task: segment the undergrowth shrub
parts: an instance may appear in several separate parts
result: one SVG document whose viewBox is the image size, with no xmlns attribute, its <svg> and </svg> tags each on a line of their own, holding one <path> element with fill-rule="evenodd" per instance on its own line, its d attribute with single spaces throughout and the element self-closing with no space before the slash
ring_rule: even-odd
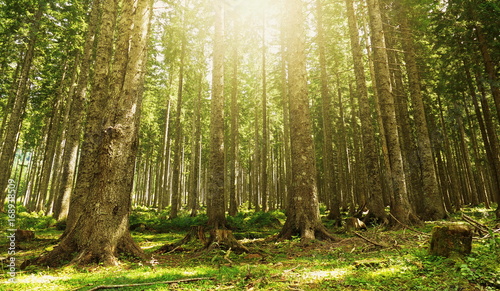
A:
<svg viewBox="0 0 500 291">
<path fill-rule="evenodd" d="M 55 225 L 56 221 L 51 215 L 47 216 L 43 211 L 37 212 L 28 212 L 26 208 L 21 204 L 18 203 L 16 206 L 15 219 L 15 228 L 25 230 L 43 230 Z M 0 216 L 1 221 L 0 226 L 4 229 L 13 228 L 9 223 L 8 213 L 2 213 Z"/>
</svg>

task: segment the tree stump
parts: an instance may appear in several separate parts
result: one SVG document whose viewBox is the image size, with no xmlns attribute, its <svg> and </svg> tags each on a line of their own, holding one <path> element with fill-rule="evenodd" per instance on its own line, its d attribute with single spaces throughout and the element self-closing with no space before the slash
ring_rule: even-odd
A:
<svg viewBox="0 0 500 291">
<path fill-rule="evenodd" d="M 432 231 L 432 235 L 430 245 L 430 254 L 433 255 L 446 257 L 457 256 L 463 256 L 471 253 L 472 245 L 472 232 L 468 227 L 460 225 L 452 225 L 439 226 L 435 226 Z"/>
</svg>

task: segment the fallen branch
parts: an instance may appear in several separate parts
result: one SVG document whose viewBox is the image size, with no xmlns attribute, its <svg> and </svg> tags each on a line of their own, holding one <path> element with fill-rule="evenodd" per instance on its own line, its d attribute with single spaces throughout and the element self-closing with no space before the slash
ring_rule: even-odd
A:
<svg viewBox="0 0 500 291">
<path fill-rule="evenodd" d="M 167 281 L 150 282 L 142 283 L 125 284 L 119 285 L 104 285 L 98 286 L 88 290 L 89 291 L 99 290 L 104 289 L 110 289 L 126 287 L 130 287 L 143 286 L 161 284 L 170 284 L 181 283 L 197 281 L 206 280 L 211 280 L 214 278 L 210 278 L 204 277 L 206 278 L 193 278 Z"/>
<path fill-rule="evenodd" d="M 478 222 L 469 216 L 465 215 L 467 214 L 462 213 L 462 219 L 464 220 L 478 230 L 480 236 L 483 236 L 483 232 L 489 235 L 485 236 L 487 237 L 489 236 L 490 229 L 486 226 Z"/>
<path fill-rule="evenodd" d="M 397 219 L 391 212 L 390 215 L 396 222 L 397 222 L 405 228 L 406 228 L 419 234 L 425 236 L 429 237 L 430 235 L 426 233 L 419 231 L 409 226 L 404 224 Z"/>
<path fill-rule="evenodd" d="M 357 236 L 376 246 L 384 247 L 385 248 L 389 247 L 389 246 L 384 244 L 378 243 L 365 237 L 359 233 L 354 231 L 353 233 Z"/>
</svg>

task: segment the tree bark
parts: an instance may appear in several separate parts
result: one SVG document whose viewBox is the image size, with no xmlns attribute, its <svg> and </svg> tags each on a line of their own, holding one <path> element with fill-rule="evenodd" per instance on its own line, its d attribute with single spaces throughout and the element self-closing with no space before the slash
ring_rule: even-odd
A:
<svg viewBox="0 0 500 291">
<path fill-rule="evenodd" d="M 236 14 L 233 14 L 233 27 L 232 58 L 233 68 L 231 89 L 230 118 L 230 149 L 229 166 L 230 170 L 229 179 L 229 215 L 234 216 L 238 213 L 237 193 L 237 171 L 238 159 L 239 137 L 238 123 L 239 119 L 238 96 L 238 67 L 239 63 L 238 56 L 239 28 L 240 22 L 238 22 Z"/>
<path fill-rule="evenodd" d="M 391 213 L 400 221 L 405 224 L 409 224 L 419 222 L 409 202 L 406 186 L 400 142 L 399 137 L 394 98 L 391 86 L 387 55 L 384 37 L 384 32 L 379 4 L 378 0 L 367 0 L 371 27 L 371 37 L 373 49 L 373 58 L 377 88 L 380 104 L 384 130 L 387 143 L 390 165 L 390 169 L 387 169 L 391 175 L 392 185 Z"/>
<path fill-rule="evenodd" d="M 174 156 L 172 178 L 172 201 L 170 215 L 170 219 L 173 219 L 177 217 L 180 203 L 181 192 L 180 181 L 181 178 L 180 175 L 182 149 L 182 131 L 181 114 L 183 98 L 184 67 L 186 65 L 184 64 L 186 45 L 186 37 L 182 34 L 180 58 L 179 79 L 177 98 L 177 102 L 175 120 L 174 127 L 176 132 L 175 137 L 174 150 L 173 148 Z M 183 18 L 182 23 L 184 24 L 184 16 L 181 17 Z M 183 25 L 183 29 L 185 29 L 185 25 Z"/>
<path fill-rule="evenodd" d="M 422 206 L 419 215 L 423 220 L 436 220 L 444 218 L 447 216 L 443 203 L 442 198 L 437 180 L 437 176 L 434 164 L 433 152 L 428 129 L 426 117 L 426 113 L 420 83 L 420 78 L 416 59 L 415 44 L 407 21 L 408 9 L 404 9 L 403 4 L 400 5 L 400 20 L 402 37 L 402 41 L 410 91 L 410 96 L 412 100 L 418 150 L 421 163 L 422 179 L 423 188 L 421 196 Z"/>
<path fill-rule="evenodd" d="M 305 22 L 304 5 L 301 0 L 290 0 L 286 7 L 289 18 L 289 34 L 288 41 L 289 71 L 290 115 L 292 163 L 292 179 L 290 204 L 287 213 L 287 219 L 282 229 L 278 235 L 278 239 L 291 239 L 293 235 L 300 235 L 301 239 L 306 241 L 318 238 L 333 239 L 321 222 L 319 212 L 319 205 L 316 186 L 316 173 L 313 140 L 312 135 L 312 122 L 310 116 L 309 102 L 307 86 L 306 56 L 305 49 L 305 31 L 303 26 Z"/>
<path fill-rule="evenodd" d="M 191 178 L 190 183 L 189 202 L 189 206 L 191 210 L 190 217 L 196 217 L 199 207 L 199 197 L 200 173 L 201 151 L 200 143 L 201 135 L 201 110 L 202 102 L 203 80 L 203 74 L 200 74 L 199 86 L 198 90 L 198 96 L 196 101 L 193 128 L 194 136 L 193 140 L 192 153 L 192 159 Z"/>
<path fill-rule="evenodd" d="M 317 38 L 319 54 L 320 75 L 321 87 L 321 97 L 322 105 L 321 110 L 323 121 L 323 156 L 324 188 L 325 196 L 330 198 L 328 219 L 335 221 L 336 225 L 340 226 L 341 222 L 340 203 L 341 193 L 336 191 L 334 174 L 335 176 L 335 171 L 333 140 L 333 130 L 332 126 L 333 124 L 331 108 L 332 106 L 332 99 L 331 94 L 328 89 L 328 78 L 326 64 L 325 41 L 324 37 L 323 16 L 323 7 L 322 0 L 316 0 L 316 7 L 317 29 Z"/>
<path fill-rule="evenodd" d="M 359 41 L 359 33 L 354 9 L 352 0 L 346 0 L 347 14 L 348 19 L 351 44 L 351 49 L 354 65 L 354 70 L 356 81 L 357 95 L 360 113 L 361 128 L 363 148 L 363 157 L 368 179 L 367 207 L 375 219 L 383 223 L 388 223 L 384 202 L 378 159 L 377 145 L 374 134 L 375 130 L 373 124 L 373 120 L 368 93 L 364 68 L 362 51 Z"/>
<path fill-rule="evenodd" d="M 97 52 L 97 61 L 94 86 L 90 101 L 89 116 L 85 130 L 85 137 L 75 193 L 71 202 L 67 228 L 58 246 L 52 251 L 37 259 L 35 263 L 45 265 L 58 265 L 63 260 L 71 260 L 71 263 L 80 264 L 102 262 L 106 265 L 118 265 L 117 254 L 121 252 L 141 258 L 146 258 L 145 254 L 135 243 L 130 235 L 128 221 L 130 212 L 134 162 L 138 144 L 137 135 L 141 106 L 141 98 L 146 56 L 146 48 L 152 5 L 152 1 L 147 0 L 139 1 L 127 0 L 123 2 L 122 13 L 117 25 L 116 44 L 113 43 L 118 9 L 114 0 L 107 0 L 102 3 L 102 20 Z M 112 61 L 113 47 L 119 52 Z M 113 70 L 108 66 L 113 63 Z"/>
<path fill-rule="evenodd" d="M 261 194 L 262 206 L 262 211 L 268 211 L 268 202 L 269 198 L 268 191 L 268 148 L 268 133 L 267 110 L 267 90 L 266 67 L 266 62 L 265 25 L 265 13 L 263 10 L 263 14 L 262 43 L 262 98 L 261 102 L 262 110 L 262 136 L 261 165 L 261 172 L 260 170 L 261 177 L 260 190 Z"/>
<path fill-rule="evenodd" d="M 213 229 L 226 228 L 224 189 L 224 2 L 219 0 L 214 0 L 215 16 L 215 28 L 213 58 L 212 85 L 212 90 L 210 124 L 210 144 L 209 167 L 209 176 L 207 194 L 207 206 L 208 226 Z"/>
</svg>

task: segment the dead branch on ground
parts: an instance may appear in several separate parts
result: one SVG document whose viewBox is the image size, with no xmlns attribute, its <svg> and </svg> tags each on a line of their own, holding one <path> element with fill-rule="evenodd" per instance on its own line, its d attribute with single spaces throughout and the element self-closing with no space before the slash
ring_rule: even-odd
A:
<svg viewBox="0 0 500 291">
<path fill-rule="evenodd" d="M 211 280 L 214 278 L 210 278 L 204 277 L 206 278 L 195 278 L 183 279 L 168 281 L 149 282 L 143 283 L 124 284 L 120 285 L 104 285 L 98 286 L 88 290 L 89 291 L 99 290 L 104 289 L 112 289 L 126 287 L 130 287 L 143 286 L 161 284 L 172 284 L 190 282 L 205 280 Z"/>
<path fill-rule="evenodd" d="M 389 247 L 388 245 L 382 244 L 374 241 L 365 237 L 359 233 L 354 231 L 353 232 L 354 234 L 359 237 L 372 244 L 376 246 L 384 247 L 385 248 Z"/>
</svg>

